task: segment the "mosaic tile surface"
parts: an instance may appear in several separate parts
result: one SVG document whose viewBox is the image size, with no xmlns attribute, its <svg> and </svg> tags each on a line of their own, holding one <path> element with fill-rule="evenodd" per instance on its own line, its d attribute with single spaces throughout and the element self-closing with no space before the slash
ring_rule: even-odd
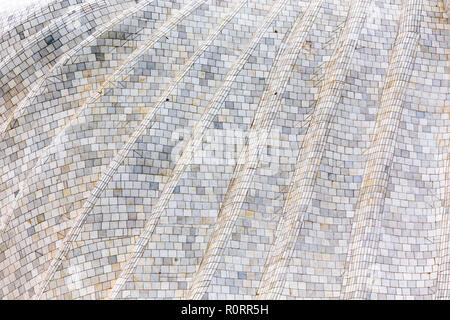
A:
<svg viewBox="0 0 450 320">
<path fill-rule="evenodd" d="M 450 299 L 450 115 L 449 64 L 450 45 L 449 4 L 448 0 L 100 0 L 48 0 L 12 13 L 0 7 L 0 299 Z"/>
</svg>

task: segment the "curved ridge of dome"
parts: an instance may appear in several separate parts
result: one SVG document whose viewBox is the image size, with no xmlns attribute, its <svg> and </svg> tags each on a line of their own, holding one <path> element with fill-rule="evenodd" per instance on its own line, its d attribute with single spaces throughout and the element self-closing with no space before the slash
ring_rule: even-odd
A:
<svg viewBox="0 0 450 320">
<path fill-rule="evenodd" d="M 450 123 L 448 1 L 436 0 L 341 0 L 101 0 L 52 0 L 0 18 L 0 299 L 450 299 L 449 181 Z"/>
</svg>

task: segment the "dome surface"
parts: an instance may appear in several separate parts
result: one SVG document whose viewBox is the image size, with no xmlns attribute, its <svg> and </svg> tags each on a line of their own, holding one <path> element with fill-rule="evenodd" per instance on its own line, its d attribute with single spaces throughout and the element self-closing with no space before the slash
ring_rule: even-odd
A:
<svg viewBox="0 0 450 320">
<path fill-rule="evenodd" d="M 0 2 L 0 69 L 0 299 L 450 299 L 450 118 L 449 65 L 450 41 L 447 0 L 97 0 L 47 0 L 12 13 Z"/>
</svg>

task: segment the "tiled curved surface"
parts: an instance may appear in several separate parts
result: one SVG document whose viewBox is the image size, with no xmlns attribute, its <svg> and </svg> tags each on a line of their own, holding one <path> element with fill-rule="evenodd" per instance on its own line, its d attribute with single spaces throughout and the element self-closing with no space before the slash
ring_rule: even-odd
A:
<svg viewBox="0 0 450 320">
<path fill-rule="evenodd" d="M 400 117 L 402 113 L 404 104 L 406 87 L 411 76 L 413 64 L 415 60 L 415 53 L 418 46 L 420 23 L 422 16 L 422 1 L 411 0 L 403 3 L 398 34 L 394 44 L 384 84 L 374 132 L 374 136 L 371 147 L 368 151 L 367 163 L 362 180 L 362 185 L 355 215 L 355 221 L 352 226 L 352 234 L 344 278 L 344 287 L 341 294 L 345 298 L 363 298 L 371 294 L 370 281 L 372 277 L 371 268 L 375 261 L 380 236 L 379 232 L 381 219 L 380 215 L 383 211 L 387 191 L 389 175 L 394 155 L 396 135 L 399 130 Z"/>
<path fill-rule="evenodd" d="M 53 21 L 48 25 L 25 42 L 23 47 L 4 58 L 0 64 L 1 76 L 1 80 L 0 84 L 2 89 L 1 106 L 0 110 L 2 117 L 2 122 L 7 118 L 17 104 L 24 98 L 35 82 L 46 73 L 62 54 L 74 47 L 98 27 L 108 21 L 131 5 L 137 4 L 129 0 L 113 0 L 105 1 L 88 2 L 70 10 Z"/>
<path fill-rule="evenodd" d="M 0 39 L 2 51 L 0 55 L 2 58 L 22 47 L 24 42 L 29 37 L 41 30 L 55 18 L 58 18 L 66 12 L 71 6 L 80 4 L 81 0 L 74 0 L 63 2 L 56 0 L 45 0 L 38 3 L 30 2 L 28 6 L 17 9 L 11 12 L 8 7 L 0 7 Z M 24 24 L 28 24 L 29 28 L 25 28 Z"/>
<path fill-rule="evenodd" d="M 102 86 L 107 78 L 121 66 L 132 52 L 149 38 L 153 30 L 157 29 L 172 9 L 177 9 L 179 4 L 172 2 L 158 2 L 161 13 L 151 15 L 155 9 L 153 1 L 146 0 L 144 10 L 127 12 L 116 21 L 100 31 L 98 37 L 81 44 L 77 51 L 73 52 L 46 77 L 36 92 L 32 92 L 24 101 L 22 112 L 11 121 L 10 128 L 4 134 L 3 147 L 6 152 L 2 156 L 2 189 L 9 191 L 2 193 L 1 202 L 8 203 L 10 208 L 14 197 L 11 192 L 17 192 L 19 188 L 9 188 L 26 179 L 32 169 L 43 156 L 43 147 L 51 146 L 55 137 L 63 134 L 65 129 L 70 126 L 72 120 L 86 108 L 93 99 L 89 100 Z M 28 156 L 24 159 L 20 159 L 16 156 L 19 151 L 18 145 L 27 150 Z M 139 27 L 132 27 L 133 22 L 138 18 L 141 23 Z M 126 32 L 130 29 L 142 31 L 138 34 Z M 8 175 L 8 171 L 21 172 L 14 176 Z M 21 134 L 17 134 L 16 127 L 23 127 Z M 44 126 L 51 126 L 45 130 L 45 134 L 41 134 Z M 38 144 L 42 146 L 38 148 L 31 147 Z M 31 125 L 21 126 L 27 122 Z"/>
<path fill-rule="evenodd" d="M 77 299 L 281 298 L 285 299 L 357 297 L 377 299 L 449 298 L 448 154 L 450 129 L 448 80 L 449 26 L 444 1 L 416 0 L 359 1 L 357 6 L 347 1 L 318 0 L 318 11 L 308 8 L 309 2 L 289 0 L 151 0 L 143 1 L 107 0 L 109 9 L 69 0 L 87 8 L 82 14 L 94 31 L 66 29 L 69 14 L 65 0 L 34 10 L 42 19 L 19 15 L 3 29 L 0 46 L 14 45 L 5 56 L 8 62 L 2 71 L 2 121 L 6 122 L 0 141 L 0 205 L 3 225 L 0 242 L 0 298 Z M 403 94 L 392 155 L 392 165 L 386 177 L 386 190 L 375 231 L 381 239 L 374 248 L 354 239 L 352 228 L 356 228 L 359 202 L 376 195 L 363 188 L 375 136 L 378 113 L 384 109 L 383 87 L 402 28 L 402 7 L 421 2 L 420 38 Z M 257 145 L 245 146 L 253 125 L 270 123 L 270 135 L 260 142 L 263 152 L 241 172 L 236 163 Z M 369 253 L 372 271 L 356 281 L 365 285 L 349 288 L 345 276 L 362 265 L 352 257 L 350 248 Z M 69 30 L 58 49 L 51 43 L 43 58 L 34 39 Z M 283 92 L 275 109 L 263 97 L 282 84 Z M 286 50 L 296 38 L 295 23 L 303 18 L 301 48 Z M 221 208 L 238 193 L 231 211 Z M 36 23 L 21 40 L 20 31 L 30 23 Z M 23 65 L 18 57 L 37 57 Z M 307 177 L 297 168 L 309 168 Z"/>
</svg>

